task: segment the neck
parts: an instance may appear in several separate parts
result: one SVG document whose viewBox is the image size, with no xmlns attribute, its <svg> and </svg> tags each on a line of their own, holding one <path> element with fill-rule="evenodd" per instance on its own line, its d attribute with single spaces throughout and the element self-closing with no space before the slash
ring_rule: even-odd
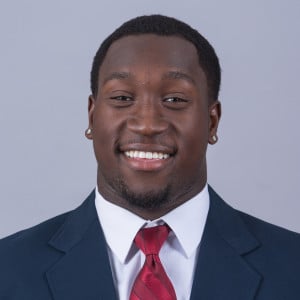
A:
<svg viewBox="0 0 300 300">
<path fill-rule="evenodd" d="M 137 215 L 146 220 L 153 220 L 158 219 L 166 214 L 189 200 L 202 191 L 206 184 L 206 177 L 202 182 L 197 184 L 197 188 L 193 187 L 189 190 L 176 195 L 170 195 L 170 199 L 173 199 L 154 208 L 146 208 L 131 204 L 128 200 L 118 195 L 118 193 L 111 187 L 108 188 L 103 186 L 104 185 L 98 182 L 98 190 L 102 197 L 108 201 L 123 208 L 128 210 L 134 214 Z"/>
</svg>

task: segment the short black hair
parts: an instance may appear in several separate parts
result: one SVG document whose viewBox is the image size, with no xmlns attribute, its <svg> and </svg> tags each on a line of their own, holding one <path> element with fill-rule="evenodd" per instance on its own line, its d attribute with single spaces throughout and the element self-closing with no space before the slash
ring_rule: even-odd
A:
<svg viewBox="0 0 300 300">
<path fill-rule="evenodd" d="M 93 61 L 91 72 L 91 90 L 93 95 L 96 96 L 98 91 L 98 83 L 99 71 L 107 52 L 112 43 L 120 38 L 132 35 L 151 34 L 155 34 L 161 36 L 176 36 L 181 37 L 191 42 L 197 49 L 199 60 L 199 64 L 205 72 L 209 91 L 209 98 L 213 101 L 218 99 L 221 77 L 221 71 L 219 61 L 214 49 L 208 41 L 196 30 L 191 27 L 187 24 L 174 18 L 160 15 L 150 15 L 148 16 L 139 16 L 124 23 L 105 39 L 97 51 Z"/>
</svg>

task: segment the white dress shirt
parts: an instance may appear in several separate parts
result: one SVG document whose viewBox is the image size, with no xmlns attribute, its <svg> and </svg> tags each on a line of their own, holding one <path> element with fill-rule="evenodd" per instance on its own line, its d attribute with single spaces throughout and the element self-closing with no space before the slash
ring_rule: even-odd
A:
<svg viewBox="0 0 300 300">
<path fill-rule="evenodd" d="M 174 287 L 177 296 L 177 300 L 186 300 L 190 298 L 191 291 L 199 247 L 207 217 L 209 206 L 209 197 L 207 184 L 204 189 L 197 195 L 160 218 L 153 221 L 146 220 L 104 199 L 96 189 L 95 205 L 107 244 L 108 252 L 115 286 L 120 300 L 128 300 L 130 295 L 131 289 L 135 279 L 143 265 L 145 260 L 145 255 L 136 246 L 133 241 L 140 228 L 154 226 L 166 223 L 172 230 L 160 251 L 159 256 L 166 272 L 170 279 Z"/>
</svg>

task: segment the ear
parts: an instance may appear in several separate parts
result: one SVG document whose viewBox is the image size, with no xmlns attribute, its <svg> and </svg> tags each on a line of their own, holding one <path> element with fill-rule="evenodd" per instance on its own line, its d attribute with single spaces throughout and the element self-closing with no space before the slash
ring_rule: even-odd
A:
<svg viewBox="0 0 300 300">
<path fill-rule="evenodd" d="M 87 138 L 92 140 L 93 138 L 93 131 L 92 133 L 93 127 L 93 116 L 95 105 L 95 100 L 93 96 L 94 95 L 90 95 L 88 101 L 88 121 L 89 123 L 88 128 L 85 132 L 85 135 Z"/>
<path fill-rule="evenodd" d="M 213 145 L 214 144 L 218 141 L 217 131 L 219 123 L 221 116 L 221 103 L 218 101 L 214 101 L 209 107 L 209 141 L 208 139 L 209 144 Z"/>
</svg>

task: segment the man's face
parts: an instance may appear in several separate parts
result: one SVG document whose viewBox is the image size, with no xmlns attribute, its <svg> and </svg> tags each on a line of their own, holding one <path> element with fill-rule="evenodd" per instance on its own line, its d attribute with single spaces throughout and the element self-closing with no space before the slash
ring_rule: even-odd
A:
<svg viewBox="0 0 300 300">
<path fill-rule="evenodd" d="M 218 101 L 209 106 L 208 91 L 206 77 L 198 61 L 197 51 L 193 44 L 181 38 L 173 36 L 165 37 L 149 34 L 124 37 L 114 42 L 110 47 L 99 71 L 98 92 L 95 98 L 91 96 L 89 101 L 89 120 L 96 158 L 98 162 L 98 187 L 101 194 L 108 200 L 146 217 L 152 212 L 156 216 L 166 212 L 186 201 L 202 190 L 206 182 L 206 150 L 209 139 L 216 130 L 220 111 Z"/>
</svg>

